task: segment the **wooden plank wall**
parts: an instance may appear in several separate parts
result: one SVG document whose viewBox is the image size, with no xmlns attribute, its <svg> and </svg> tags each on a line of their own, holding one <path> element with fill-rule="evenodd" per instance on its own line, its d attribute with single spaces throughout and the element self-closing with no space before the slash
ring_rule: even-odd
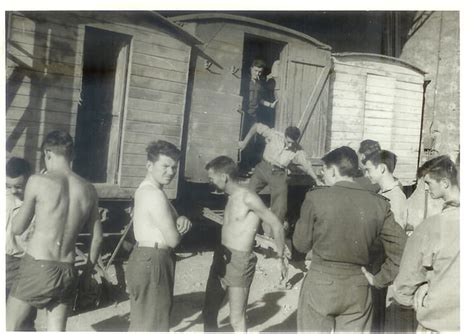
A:
<svg viewBox="0 0 474 334">
<path fill-rule="evenodd" d="M 7 50 L 7 151 L 12 155 L 25 157 L 38 168 L 40 155 L 37 150 L 45 134 L 54 129 L 65 129 L 74 136 L 81 87 L 83 46 L 85 26 L 108 30 L 132 36 L 130 71 L 126 103 L 120 178 L 121 187 L 133 191 L 145 174 L 146 144 L 152 140 L 163 139 L 180 146 L 191 47 L 180 40 L 172 33 L 149 19 L 124 15 L 119 12 L 25 12 L 12 14 L 9 42 Z M 174 197 L 176 192 L 176 180 L 168 188 L 170 197 Z"/>
<path fill-rule="evenodd" d="M 340 61 L 336 59 L 334 63 L 334 72 L 332 76 L 331 91 L 332 108 L 329 145 L 331 150 L 346 144 L 357 150 L 361 140 L 370 139 L 379 141 L 383 149 L 392 150 L 398 157 L 397 167 L 394 173 L 404 184 L 411 184 L 415 181 L 416 176 L 422 112 L 423 92 L 423 75 L 415 71 L 402 66 L 374 61 Z"/>
</svg>

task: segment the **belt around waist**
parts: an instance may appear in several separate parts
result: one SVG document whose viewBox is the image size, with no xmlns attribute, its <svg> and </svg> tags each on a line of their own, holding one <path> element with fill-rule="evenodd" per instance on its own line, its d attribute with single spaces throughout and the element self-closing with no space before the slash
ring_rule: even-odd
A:
<svg viewBox="0 0 474 334">
<path fill-rule="evenodd" d="M 158 243 L 159 242 L 149 241 L 137 241 L 136 243 L 136 247 L 143 247 L 159 249 L 169 249 L 170 247 L 166 245 Z"/>
<path fill-rule="evenodd" d="M 270 162 L 266 160 L 263 160 L 263 162 L 271 166 L 272 170 L 278 170 L 285 171 L 286 169 L 286 167 L 276 166 L 278 165 L 273 164 Z"/>
</svg>

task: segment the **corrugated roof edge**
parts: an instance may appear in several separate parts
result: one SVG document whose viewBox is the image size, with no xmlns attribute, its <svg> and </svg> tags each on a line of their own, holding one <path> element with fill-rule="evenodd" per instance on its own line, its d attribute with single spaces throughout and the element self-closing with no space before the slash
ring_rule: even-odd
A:
<svg viewBox="0 0 474 334">
<path fill-rule="evenodd" d="M 428 72 L 425 71 L 401 59 L 384 55 L 370 53 L 348 52 L 342 53 L 333 53 L 332 56 L 337 59 L 338 58 L 351 58 L 355 59 L 362 58 L 376 58 L 382 61 L 393 63 L 404 66 L 411 69 L 416 71 L 425 76 Z"/>
<path fill-rule="evenodd" d="M 295 36 L 307 41 L 321 48 L 322 49 L 329 50 L 333 49 L 329 46 L 301 32 L 272 23 L 265 21 L 247 17 L 237 15 L 218 13 L 200 13 L 196 14 L 190 14 L 171 17 L 168 19 L 177 22 L 211 19 L 216 20 L 227 20 L 243 22 L 261 26 L 269 28 Z"/>
</svg>

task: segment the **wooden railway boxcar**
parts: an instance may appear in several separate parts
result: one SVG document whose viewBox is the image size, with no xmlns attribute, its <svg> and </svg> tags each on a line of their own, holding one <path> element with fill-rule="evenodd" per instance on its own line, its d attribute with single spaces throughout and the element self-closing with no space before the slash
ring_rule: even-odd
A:
<svg viewBox="0 0 474 334">
<path fill-rule="evenodd" d="M 418 165 L 421 135 L 423 102 L 425 82 L 423 71 L 399 59 L 380 55 L 355 53 L 333 54 L 333 70 L 331 75 L 330 104 L 327 150 L 331 150 L 343 145 L 350 145 L 356 150 L 363 139 L 371 139 L 379 141 L 382 148 L 392 151 L 398 156 L 397 165 L 394 173 L 404 186 L 416 183 L 416 173 Z"/>
<path fill-rule="evenodd" d="M 273 81 L 273 95 L 280 100 L 273 113 L 275 127 L 282 131 L 289 125 L 298 125 L 303 132 L 301 144 L 315 164 L 324 153 L 340 145 L 349 145 L 356 148 L 362 139 L 378 139 L 384 148 L 392 150 L 400 156 L 396 174 L 405 184 L 414 180 L 418 158 L 423 100 L 424 72 L 395 58 L 364 54 L 332 54 L 330 47 L 304 34 L 281 26 L 250 18 L 226 14 L 203 13 L 167 18 L 153 12 L 10 12 L 7 24 L 7 69 L 6 142 L 7 155 L 24 157 L 40 169 L 40 153 L 38 149 L 45 134 L 54 129 L 68 130 L 75 137 L 77 154 L 73 168 L 96 185 L 102 198 L 130 198 L 145 174 L 146 144 L 153 139 L 165 139 L 178 145 L 184 152 L 179 177 L 166 189 L 171 199 L 176 197 L 179 181 L 183 192 L 187 191 L 186 185 L 207 183 L 204 165 L 217 155 L 226 154 L 238 160 L 238 141 L 242 136 L 242 107 L 246 98 L 251 62 L 257 58 L 266 61 L 269 80 Z"/>
<path fill-rule="evenodd" d="M 328 77 L 331 66 L 331 48 L 313 38 L 301 33 L 281 26 L 250 18 L 226 14 L 208 13 L 200 13 L 170 18 L 204 43 L 198 47 L 202 54 L 196 54 L 191 67 L 189 110 L 189 123 L 186 149 L 185 180 L 192 182 L 207 182 L 207 176 L 203 166 L 213 157 L 223 154 L 238 159 L 238 140 L 242 138 L 243 116 L 239 111 L 248 95 L 248 84 L 250 80 L 250 67 L 254 59 L 263 60 L 267 65 L 268 74 L 267 79 L 272 80 L 273 93 L 279 101 L 273 113 L 275 129 L 283 130 L 289 125 L 298 125 L 302 131 L 301 143 L 310 157 L 316 158 L 325 153 L 326 120 L 328 109 L 329 84 Z"/>
<path fill-rule="evenodd" d="M 146 172 L 145 167 L 146 158 L 145 147 L 150 140 L 161 138 L 181 146 L 183 117 L 185 108 L 191 48 L 200 41 L 155 12 L 51 12 L 8 12 L 6 59 L 7 71 L 6 140 L 7 155 L 24 157 L 40 169 L 40 146 L 44 136 L 53 129 L 67 130 L 76 140 L 76 155 L 73 165 L 74 170 L 95 184 L 102 198 L 130 198 Z M 176 179 L 166 190 L 171 198 L 175 197 L 177 185 Z"/>
</svg>

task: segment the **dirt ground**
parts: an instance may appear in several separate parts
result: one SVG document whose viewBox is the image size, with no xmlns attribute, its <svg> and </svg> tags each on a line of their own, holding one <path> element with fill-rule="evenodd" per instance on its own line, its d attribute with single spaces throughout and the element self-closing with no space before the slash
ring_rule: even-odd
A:
<svg viewBox="0 0 474 334">
<path fill-rule="evenodd" d="M 249 331 L 262 332 L 280 332 L 296 331 L 296 312 L 299 292 L 304 274 L 301 269 L 294 267 L 304 268 L 304 262 L 294 262 L 290 263 L 288 289 L 282 288 L 278 283 L 277 259 L 267 258 L 257 253 L 258 261 L 255 276 L 250 291 L 247 313 Z M 205 288 L 212 257 L 212 251 L 177 253 L 176 275 L 174 296 L 174 304 L 171 322 L 171 331 L 181 332 L 186 331 L 199 332 L 203 330 L 201 312 L 204 299 Z M 71 316 L 68 320 L 67 331 L 127 331 L 129 324 L 128 320 L 130 308 L 128 297 L 123 292 L 114 296 L 115 301 L 110 301 L 107 305 Z M 219 326 L 222 331 L 233 331 L 229 324 L 228 311 L 228 304 L 226 300 L 219 314 Z M 45 311 L 40 311 L 37 318 L 36 327 L 39 332 L 45 330 Z M 117 270 L 112 266 L 108 272 L 114 284 L 118 283 L 123 272 Z"/>
</svg>

